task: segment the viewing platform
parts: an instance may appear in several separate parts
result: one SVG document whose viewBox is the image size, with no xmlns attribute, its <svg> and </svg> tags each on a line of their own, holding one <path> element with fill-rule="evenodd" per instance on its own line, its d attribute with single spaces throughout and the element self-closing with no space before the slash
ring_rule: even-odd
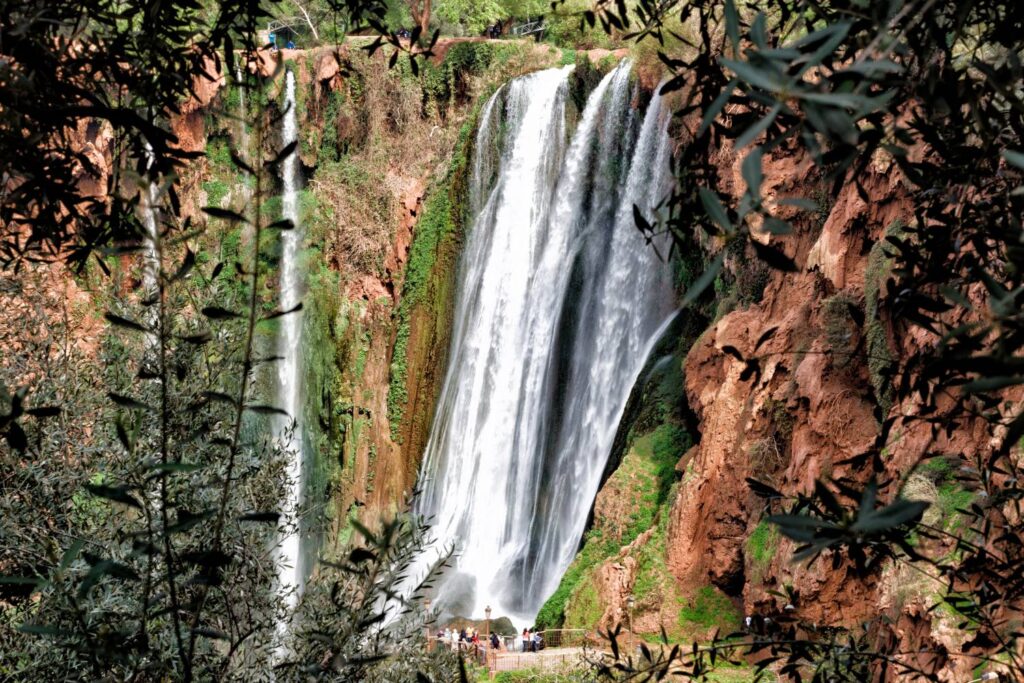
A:
<svg viewBox="0 0 1024 683">
<path fill-rule="evenodd" d="M 545 672 L 551 672 L 577 668 L 583 666 L 586 647 L 596 642 L 596 634 L 582 629 L 554 629 L 537 632 L 540 637 L 538 649 L 524 648 L 521 636 L 500 636 L 500 646 L 496 650 L 490 646 L 489 635 L 481 634 L 480 642 L 452 641 L 432 635 L 428 641 L 428 649 L 444 647 L 461 652 L 467 658 L 486 668 L 492 677 L 498 672 L 530 669 Z"/>
</svg>

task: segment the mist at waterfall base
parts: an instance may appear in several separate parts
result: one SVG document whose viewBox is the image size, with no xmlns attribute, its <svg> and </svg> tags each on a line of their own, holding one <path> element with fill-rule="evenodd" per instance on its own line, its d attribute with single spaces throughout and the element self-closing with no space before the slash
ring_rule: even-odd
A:
<svg viewBox="0 0 1024 683">
<path fill-rule="evenodd" d="M 521 625 L 531 624 L 544 600 L 554 591 L 577 550 L 628 396 L 646 359 L 674 310 L 671 268 L 635 227 L 633 206 L 654 207 L 669 189 L 671 148 L 667 133 L 668 115 L 656 93 L 643 115 L 633 105 L 637 93 L 627 60 L 605 76 L 590 95 L 572 133 L 566 125 L 571 67 L 542 71 L 513 80 L 497 92 L 482 109 L 474 153 L 469 201 L 473 219 L 460 264 L 449 364 L 423 460 L 415 511 L 431 521 L 435 553 L 452 546 L 456 555 L 435 585 L 434 605 L 442 615 L 482 618 L 486 606 Z"/>
<path fill-rule="evenodd" d="M 287 459 L 287 485 L 282 508 L 281 522 L 283 530 L 276 549 L 278 570 L 277 583 L 289 615 L 298 602 L 305 574 L 303 563 L 300 522 L 298 515 L 303 483 L 303 435 L 301 419 L 302 395 L 301 341 L 302 329 L 302 313 L 297 311 L 282 316 L 278 338 L 277 384 L 278 406 L 288 414 L 274 419 L 274 433 Z M 282 244 L 279 273 L 280 311 L 291 311 L 301 302 L 304 286 L 301 269 L 300 254 L 302 238 L 298 207 L 300 172 L 298 154 L 294 151 L 284 159 L 281 170 L 283 186 L 282 201 L 282 216 L 293 223 L 293 229 L 281 232 Z M 286 146 L 298 139 L 294 74 L 290 69 L 286 73 L 285 110 L 282 122 L 282 146 Z M 284 644 L 288 622 L 281 621 L 278 627 L 280 643 Z"/>
</svg>

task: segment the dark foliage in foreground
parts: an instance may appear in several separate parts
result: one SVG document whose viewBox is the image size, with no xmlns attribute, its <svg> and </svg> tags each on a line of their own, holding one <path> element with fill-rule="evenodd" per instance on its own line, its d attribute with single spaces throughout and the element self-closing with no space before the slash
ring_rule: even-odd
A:
<svg viewBox="0 0 1024 683">
<path fill-rule="evenodd" d="M 21 261 L 62 260 L 81 270 L 94 254 L 100 262 L 140 241 L 146 233 L 138 218 L 138 178 L 173 178 L 186 163 L 204 154 L 182 151 L 167 122 L 194 93 L 198 79 L 216 80 L 218 73 L 233 73 L 262 47 L 257 37 L 270 15 L 263 1 L 212 2 L 208 0 L 53 2 L 46 0 L 0 0 L 0 151 L 3 189 L 0 193 L 0 266 L 17 266 Z M 421 36 L 417 28 L 411 41 L 403 42 L 383 24 L 388 4 L 382 0 L 325 0 L 326 18 L 337 26 L 365 27 L 382 34 L 367 50 L 371 52 L 390 45 L 393 63 L 406 52 L 415 73 L 419 60 L 429 57 L 437 36 Z M 103 177 L 94 160 L 84 150 L 83 141 L 108 124 L 113 130 L 111 171 L 102 188 L 89 188 L 82 180 Z M 175 187 L 168 186 L 168 208 L 175 216 L 179 210 Z"/>
<path fill-rule="evenodd" d="M 253 214 L 211 210 L 212 219 L 249 223 L 256 239 L 249 263 L 198 265 L 187 244 L 194 227 L 181 219 L 173 179 L 191 155 L 176 149 L 167 124 L 203 70 L 253 55 L 264 14 L 258 2 L 224 3 L 211 10 L 201 2 L 55 3 L 38 1 L 0 3 L 0 155 L 2 166 L 0 264 L 15 269 L 24 261 L 62 259 L 81 269 L 90 259 L 154 249 L 158 259 L 153 285 L 115 303 L 107 317 L 117 330 L 105 375 L 88 379 L 109 392 L 110 403 L 92 406 L 78 367 L 68 361 L 29 392 L 17 377 L 2 398 L 4 532 L 0 554 L 3 600 L 14 608 L 20 634 L 0 633 L 2 675 L 13 680 L 252 678 L 254 663 L 267 661 L 278 616 L 267 547 L 275 522 L 274 502 L 254 492 L 280 489 L 281 467 L 259 424 L 273 408 L 257 400 L 257 369 L 266 362 L 252 340 L 259 310 L 261 236 L 274 222 Z M 628 13 L 624 3 L 602 0 L 583 19 L 637 38 L 664 39 L 664 19 L 677 15 L 693 28 L 691 56 L 663 58 L 675 75 L 666 90 L 686 89 L 687 109 L 703 121 L 677 162 L 678 188 L 666 205 L 671 217 L 665 226 L 683 247 L 691 240 L 694 216 L 719 249 L 687 297 L 696 300 L 724 266 L 726 249 L 738 242 L 779 271 L 795 269 L 784 238 L 792 228 L 763 203 L 761 161 L 772 150 L 806 150 L 834 185 L 854 181 L 873 159 L 886 159 L 914 185 L 915 222 L 886 240 L 894 268 L 881 293 L 879 313 L 899 333 L 914 326 L 930 333 L 932 343 L 881 369 L 879 442 L 856 462 L 876 474 L 874 480 L 820 482 L 813 494 L 787 501 L 770 486 L 751 482 L 807 561 L 847 562 L 856 572 L 871 573 L 883 562 L 911 563 L 944 585 L 943 599 L 974 635 L 974 643 L 1020 678 L 1019 625 L 1024 587 L 1019 440 L 1024 431 L 1024 414 L 1005 397 L 1024 382 L 1022 363 L 1021 133 L 1024 8 L 1013 2 L 893 2 L 774 0 L 751 9 L 731 2 L 640 1 Z M 932 663 L 900 654 L 882 622 L 862 633 L 826 632 L 787 616 L 800 597 L 781 593 L 772 625 L 685 650 L 667 648 L 620 657 L 598 670 L 605 677 L 648 680 L 672 673 L 699 679 L 724 656 L 756 653 L 800 679 L 863 680 L 886 671 L 935 680 Z M 320 605 L 353 607 L 359 629 L 314 616 L 305 674 L 339 678 L 401 666 L 401 634 L 415 631 L 415 615 L 401 618 L 394 632 L 372 630 L 394 586 L 369 577 L 388 575 L 418 543 L 415 523 L 401 521 L 367 540 L 368 552 L 336 567 L 338 591 Z M 900 498 L 901 481 L 887 479 L 882 454 L 902 416 L 882 406 L 911 403 L 936 436 L 935 457 L 950 457 L 962 484 L 977 492 L 956 535 L 920 524 L 921 505 Z M 103 121 L 113 127 L 113 172 L 98 193 L 85 193 L 77 180 L 95 170 L 69 131 Z M 727 139 L 743 152 L 744 196 L 734 205 L 715 192 L 719 179 L 709 154 Z M 976 463 L 942 451 L 940 436 L 980 420 L 987 424 L 997 446 Z M 101 449 L 76 453 L 62 416 L 108 416 Z M 336 2 L 349 25 L 381 26 L 382 3 Z M 229 306 L 219 278 L 231 271 L 250 299 Z M 273 162 L 240 154 L 238 168 L 258 178 L 273 172 Z M 72 466 L 58 479 L 43 465 L 59 448 L 70 449 Z M 769 247 L 747 239 L 755 216 L 776 239 Z M 429 55 L 429 46 L 407 47 L 388 33 L 370 49 L 388 44 L 417 56 Z M 101 455 L 110 464 L 100 478 L 78 480 Z M 155 236 L 139 220 L 145 206 L 159 214 Z M 761 369 L 756 355 L 743 359 L 753 380 Z M 924 552 L 914 540 L 929 537 L 942 551 Z M 422 664 L 450 674 L 450 661 Z M 806 198 L 791 198 L 797 208 L 816 209 Z"/>
<path fill-rule="evenodd" d="M 682 90 L 686 104 L 680 116 L 697 115 L 696 134 L 677 159 L 678 186 L 664 204 L 671 217 L 661 225 L 638 225 L 645 232 L 668 229 L 682 249 L 692 243 L 694 215 L 716 251 L 686 297 L 694 302 L 724 267 L 727 250 L 747 250 L 777 271 L 796 271 L 786 237 L 793 229 L 761 196 L 762 161 L 770 152 L 807 153 L 837 194 L 843 183 L 857 183 L 870 164 L 886 163 L 911 184 L 914 221 L 885 237 L 884 252 L 894 266 L 879 290 L 878 317 L 900 338 L 914 328 L 927 332 L 928 341 L 895 361 L 886 352 L 873 357 L 880 380 L 876 389 L 880 429 L 874 448 L 846 463 L 875 477 L 818 482 L 814 493 L 789 501 L 767 484 L 749 482 L 776 515 L 769 519 L 800 546 L 796 558 L 847 566 L 862 576 L 877 572 L 884 561 L 905 563 L 926 574 L 940 590 L 945 607 L 959 614 L 977 662 L 994 661 L 1013 678 L 1024 677 L 1020 626 L 1024 603 L 1024 531 L 1021 527 L 1022 471 L 1019 452 L 1024 416 L 1015 397 L 1024 381 L 1022 203 L 1024 199 L 1024 94 L 1020 89 L 1024 48 L 1024 5 L 998 0 L 967 3 L 926 1 L 894 2 L 776 0 L 766 3 L 640 0 L 633 9 L 613 0 L 600 0 L 581 20 L 631 38 L 682 41 L 684 55 L 660 55 L 673 75 L 662 91 Z M 965 653 L 898 653 L 884 618 L 863 634 L 820 634 L 782 615 L 769 638 L 745 635 L 702 649 L 643 655 L 641 665 L 619 663 L 602 671 L 612 678 L 656 679 L 672 669 L 680 675 L 700 678 L 717 653 L 768 653 L 796 680 L 864 680 L 886 672 L 933 681 L 946 657 Z M 901 499 L 905 479 L 888 475 L 882 455 L 900 429 L 923 423 L 931 429 L 933 447 L 922 460 L 946 459 L 960 486 L 974 493 L 971 505 L 958 510 L 966 522 L 956 534 L 920 523 L 925 504 Z M 728 141 L 741 153 L 744 193 L 735 205 L 717 192 L 720 179 L 710 153 Z M 981 422 L 995 446 L 970 463 L 944 445 L 943 437 Z M 732 350 L 746 365 L 744 379 L 758 381 L 761 365 L 756 353 L 747 358 Z M 779 203 L 809 211 L 821 208 L 807 198 L 791 197 Z M 767 246 L 749 237 L 754 224 L 773 236 Z"/>
<path fill-rule="evenodd" d="M 256 77 L 257 33 L 267 16 L 261 3 L 145 2 L 0 2 L 0 183 L 0 255 L 5 287 L 17 288 L 39 274 L 25 262 L 59 261 L 110 290 L 99 354 L 103 367 L 76 351 L 65 325 L 54 325 L 44 312 L 26 324 L 24 339 L 16 329 L 0 386 L 0 616 L 0 680 L 352 680 L 393 680 L 392 674 L 450 680 L 457 668 L 448 652 L 425 654 L 416 638 L 429 618 L 415 600 L 436 567 L 420 578 L 407 574 L 427 540 L 420 521 L 401 516 L 364 537 L 344 562 L 325 566 L 320 580 L 292 615 L 276 589 L 275 540 L 286 530 L 277 509 L 288 479 L 280 446 L 270 439 L 269 421 L 283 414 L 267 397 L 269 371 L 277 360 L 265 334 L 278 318 L 297 312 L 277 310 L 263 297 L 276 266 L 277 236 L 294 226 L 265 212 L 283 160 L 295 152 L 295 145 L 273 149 L 280 114 L 257 113 L 240 124 L 251 129 L 251 149 L 231 148 L 231 161 L 251 196 L 231 208 L 207 207 L 203 221 L 184 219 L 176 189 L 177 175 L 196 155 L 179 150 L 169 124 L 200 79 L 241 72 L 240 87 L 262 95 L 272 80 Z M 210 262 L 204 248 L 205 223 L 246 235 L 235 262 Z M 349 25 L 383 26 L 384 4 L 372 1 L 330 3 Z M 89 187 L 88 177 L 103 177 L 82 143 L 108 130 L 106 187 Z M 414 60 L 429 56 L 429 45 L 408 45 L 389 34 L 369 48 L 390 44 Z M 293 619 L 292 637 L 282 637 L 280 624 Z"/>
</svg>

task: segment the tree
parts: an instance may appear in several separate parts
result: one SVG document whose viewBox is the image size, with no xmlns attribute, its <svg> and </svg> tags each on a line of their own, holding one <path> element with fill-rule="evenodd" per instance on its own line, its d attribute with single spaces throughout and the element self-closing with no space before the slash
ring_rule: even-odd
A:
<svg viewBox="0 0 1024 683">
<path fill-rule="evenodd" d="M 511 19 L 524 19 L 542 15 L 547 7 L 546 3 L 535 0 L 482 0 L 478 3 L 471 0 L 439 0 L 436 6 L 436 14 L 449 23 L 463 26 L 469 34 L 480 34 L 488 27 L 499 21 Z"/>
<path fill-rule="evenodd" d="M 312 32 L 315 41 L 319 42 L 320 38 L 316 26 L 316 22 L 311 18 L 310 14 L 299 0 L 291 0 L 292 3 L 299 11 Z"/>
<path fill-rule="evenodd" d="M 193 93 L 195 79 L 241 73 L 239 86 L 268 100 L 267 82 L 257 76 L 258 32 L 267 16 L 259 1 L 203 8 L 197 3 L 116 2 L 73 6 L 7 2 L 0 17 L 0 83 L 5 103 L 0 118 L 5 183 L 0 197 L 5 275 L 35 278 L 38 260 L 71 265 L 109 291 L 99 369 L 69 352 L 63 328 L 45 319 L 39 345 L 12 352 L 0 375 L 0 613 L 15 629 L 0 631 L 0 678 L 18 680 L 271 680 L 270 662 L 297 680 L 313 670 L 333 680 L 379 679 L 428 619 L 419 604 L 394 593 L 394 576 L 423 544 L 422 525 L 402 516 L 352 554 L 332 572 L 329 604 L 315 591 L 300 606 L 311 622 L 324 624 L 313 644 L 294 643 L 291 658 L 281 658 L 278 627 L 287 617 L 274 585 L 276 560 L 267 550 L 279 532 L 277 506 L 286 482 L 280 448 L 269 439 L 268 418 L 282 413 L 266 395 L 262 375 L 276 360 L 261 344 L 257 328 L 294 311 L 278 311 L 266 293 L 276 255 L 275 236 L 294 226 L 264 211 L 279 165 L 296 147 L 274 150 L 276 116 L 257 111 L 250 122 L 252 149 L 236 140 L 228 152 L 237 172 L 253 190 L 251 206 L 207 207 L 202 221 L 183 216 L 176 175 L 196 154 L 178 149 L 169 121 Z M 82 129 L 111 129 L 110 177 L 98 193 L 81 181 L 82 172 L 100 175 L 78 136 Z M 247 234 L 234 262 L 211 262 L 207 226 Z M 349 20 L 379 26 L 384 6 L 374 2 L 330 3 Z M 410 660 L 422 674 L 450 680 L 454 662 L 443 652 Z M 352 605 L 360 619 L 354 624 L 315 620 L 340 605 Z M 341 662 L 302 659 L 323 653 L 325 640 L 347 659 Z M 395 626 L 380 624 L 397 613 Z"/>
<path fill-rule="evenodd" d="M 476 2 L 469 0 L 439 0 L 437 7 L 437 15 L 449 23 L 463 26 L 469 34 L 479 34 L 488 26 L 505 17 L 502 5 L 496 0 L 483 0 Z"/>
<path fill-rule="evenodd" d="M 431 0 L 406 0 L 411 15 L 416 27 L 419 28 L 422 35 L 429 35 L 429 29 L 431 14 Z"/>
</svg>

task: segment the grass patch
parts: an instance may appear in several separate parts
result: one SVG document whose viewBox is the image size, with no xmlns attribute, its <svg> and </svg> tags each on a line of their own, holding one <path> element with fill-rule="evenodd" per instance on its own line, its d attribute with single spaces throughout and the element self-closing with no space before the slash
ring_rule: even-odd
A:
<svg viewBox="0 0 1024 683">
<path fill-rule="evenodd" d="M 764 574 L 775 555 L 778 548 L 779 535 L 778 528 L 765 520 L 762 520 L 747 539 L 746 544 L 746 555 L 752 569 L 751 579 L 755 582 L 760 582 Z"/>
<path fill-rule="evenodd" d="M 666 500 L 675 475 L 675 465 L 693 443 L 687 431 L 678 425 L 668 423 L 658 426 L 652 433 L 639 437 L 634 441 L 633 448 L 638 460 L 626 469 L 625 475 L 638 481 L 639 506 L 630 517 L 630 523 L 622 539 L 622 545 L 626 545 L 654 524 L 659 509 Z"/>
<path fill-rule="evenodd" d="M 667 523 L 667 509 L 672 496 L 675 464 L 692 444 L 691 436 L 681 426 L 665 422 L 649 432 L 633 438 L 632 443 L 618 468 L 604 485 L 610 495 L 633 502 L 622 519 L 598 519 L 585 536 L 583 547 L 566 572 L 556 590 L 543 605 L 537 617 L 537 625 L 550 628 L 566 625 L 592 627 L 603 612 L 603 608 L 594 616 L 587 594 L 581 591 L 591 571 L 656 524 L 661 541 L 653 539 L 640 551 L 637 586 L 633 591 L 639 596 L 653 594 L 657 587 L 663 587 L 668 576 L 662 551 Z"/>
<path fill-rule="evenodd" d="M 661 602 L 674 592 L 674 580 L 666 565 L 664 553 L 666 545 L 669 506 L 667 502 L 659 511 L 660 515 L 656 529 L 649 539 L 636 553 L 637 567 L 632 593 L 639 605 Z"/>
<path fill-rule="evenodd" d="M 679 626 L 685 630 L 709 630 L 716 627 L 725 632 L 737 629 L 740 625 L 740 615 L 731 600 L 717 589 L 711 586 L 703 586 L 690 598 L 681 600 L 682 604 L 679 610 L 678 617 Z"/>
<path fill-rule="evenodd" d="M 218 179 L 214 179 L 203 183 L 203 188 L 207 196 L 207 205 L 215 207 L 223 208 L 223 203 L 224 199 L 228 194 L 230 189 L 227 183 Z"/>
<path fill-rule="evenodd" d="M 937 457 L 929 459 L 920 466 L 919 470 L 935 484 L 937 492 L 936 504 L 941 514 L 941 523 L 944 528 L 953 532 L 963 527 L 966 521 L 965 517 L 959 510 L 968 508 L 974 499 L 975 493 L 963 487 L 956 478 L 953 464 L 946 458 Z"/>
<path fill-rule="evenodd" d="M 605 605 L 598 591 L 594 581 L 592 573 L 589 573 L 576 588 L 567 604 L 565 612 L 565 625 L 571 628 L 590 628 L 599 621 L 605 610 Z"/>
</svg>

